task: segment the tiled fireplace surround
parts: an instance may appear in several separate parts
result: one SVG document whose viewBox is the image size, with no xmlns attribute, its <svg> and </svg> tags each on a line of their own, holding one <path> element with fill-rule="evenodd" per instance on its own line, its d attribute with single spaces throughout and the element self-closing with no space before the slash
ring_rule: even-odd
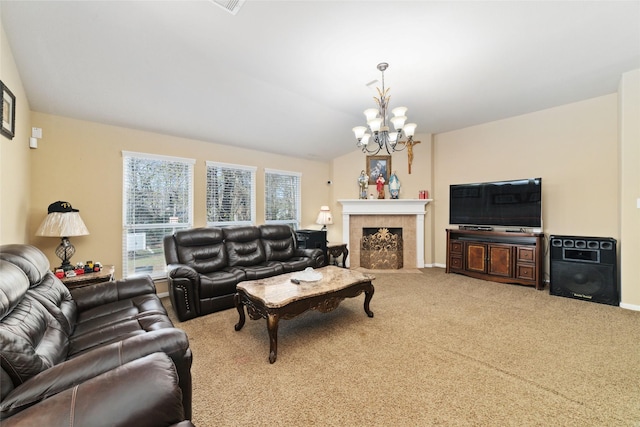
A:
<svg viewBox="0 0 640 427">
<path fill-rule="evenodd" d="M 337 200 L 343 207 L 343 240 L 348 246 L 349 251 L 348 264 L 350 268 L 360 268 L 360 243 L 364 228 L 402 228 L 404 253 L 403 260 L 404 268 L 424 268 L 424 220 L 426 204 L 431 200 L 427 199 L 405 199 L 365 200 L 356 199 L 352 200 Z"/>
</svg>

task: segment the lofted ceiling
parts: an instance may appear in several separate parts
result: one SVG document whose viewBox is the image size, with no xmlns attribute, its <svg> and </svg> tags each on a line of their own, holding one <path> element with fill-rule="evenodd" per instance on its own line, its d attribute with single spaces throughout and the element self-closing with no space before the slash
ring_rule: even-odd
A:
<svg viewBox="0 0 640 427">
<path fill-rule="evenodd" d="M 381 61 L 391 64 L 385 74 L 385 85 L 391 88 L 391 106 L 408 106 L 407 117 L 418 125 L 417 133 L 440 133 L 616 92 L 622 72 L 640 68 L 640 1 L 455 1 L 335 1 L 319 0 L 269 1 L 247 0 L 235 16 L 208 0 L 188 1 L 0 1 L 1 19 L 26 91 L 31 110 L 80 119 L 310 159 L 326 161 L 357 149 L 351 128 L 365 123 L 363 110 L 374 106 L 374 93 L 366 84 L 381 77 L 376 65 Z"/>
</svg>

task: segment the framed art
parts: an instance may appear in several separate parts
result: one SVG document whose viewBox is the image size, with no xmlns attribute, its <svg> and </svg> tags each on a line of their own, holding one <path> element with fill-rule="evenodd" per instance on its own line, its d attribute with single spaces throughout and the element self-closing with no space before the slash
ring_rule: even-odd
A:
<svg viewBox="0 0 640 427">
<path fill-rule="evenodd" d="M 0 81 L 0 87 L 2 94 L 2 98 L 0 106 L 0 115 L 2 118 L 0 133 L 10 139 L 13 139 L 15 132 L 15 105 L 16 99 L 13 93 L 6 87 L 2 81 Z"/>
<path fill-rule="evenodd" d="M 379 174 L 383 174 L 382 175 L 387 183 L 391 173 L 391 156 L 366 156 L 366 171 L 369 181 L 369 185 L 376 185 L 376 180 Z"/>
</svg>

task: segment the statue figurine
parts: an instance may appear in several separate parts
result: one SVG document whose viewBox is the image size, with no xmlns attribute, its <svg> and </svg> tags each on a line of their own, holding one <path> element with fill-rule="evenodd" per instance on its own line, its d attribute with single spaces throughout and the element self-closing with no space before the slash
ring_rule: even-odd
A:
<svg viewBox="0 0 640 427">
<path fill-rule="evenodd" d="M 376 180 L 376 187 L 378 194 L 378 199 L 384 199 L 385 197 L 385 193 L 384 188 L 385 180 L 381 172 Z"/>
<path fill-rule="evenodd" d="M 360 176 L 358 177 L 359 191 L 359 199 L 367 199 L 368 179 L 368 178 L 364 170 L 362 170 Z"/>
<path fill-rule="evenodd" d="M 389 182 L 390 199 L 398 199 L 399 197 L 400 186 L 400 182 L 395 172 L 395 170 L 390 177 Z"/>
</svg>

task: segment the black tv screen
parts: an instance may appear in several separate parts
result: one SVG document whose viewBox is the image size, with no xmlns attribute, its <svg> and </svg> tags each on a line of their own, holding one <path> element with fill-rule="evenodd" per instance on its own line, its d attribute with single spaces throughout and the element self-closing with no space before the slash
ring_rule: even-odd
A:
<svg viewBox="0 0 640 427">
<path fill-rule="evenodd" d="M 541 192 L 542 178 L 537 178 L 467 184 L 450 185 L 450 224 L 463 225 L 491 226 L 542 227 L 541 214 Z"/>
</svg>

